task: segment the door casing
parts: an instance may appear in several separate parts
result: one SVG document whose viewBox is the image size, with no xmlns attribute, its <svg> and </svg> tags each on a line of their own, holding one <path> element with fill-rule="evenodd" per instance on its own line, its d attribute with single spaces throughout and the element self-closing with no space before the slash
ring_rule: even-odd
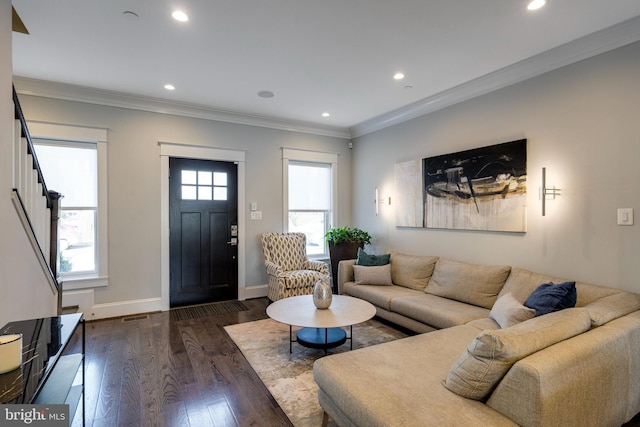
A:
<svg viewBox="0 0 640 427">
<path fill-rule="evenodd" d="M 162 311 L 170 309 L 170 299 L 169 292 L 170 280 L 169 225 L 169 157 L 178 157 L 237 162 L 238 166 L 238 224 L 240 232 L 238 238 L 238 300 L 266 296 L 267 292 L 267 285 L 252 287 L 248 290 L 245 286 L 246 278 L 246 252 L 245 239 L 246 221 L 245 214 L 246 198 L 245 191 L 246 183 L 245 152 L 243 151 L 192 145 L 187 145 L 168 142 L 159 142 L 160 150 L 161 184 L 161 299 L 160 303 Z"/>
</svg>

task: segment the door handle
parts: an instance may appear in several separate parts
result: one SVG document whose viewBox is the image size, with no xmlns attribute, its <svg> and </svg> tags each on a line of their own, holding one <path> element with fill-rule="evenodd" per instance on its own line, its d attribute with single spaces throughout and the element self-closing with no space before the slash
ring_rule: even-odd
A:
<svg viewBox="0 0 640 427">
<path fill-rule="evenodd" d="M 238 242 L 238 239 L 236 238 L 231 238 L 231 240 L 227 242 L 228 245 L 237 246 Z"/>
</svg>

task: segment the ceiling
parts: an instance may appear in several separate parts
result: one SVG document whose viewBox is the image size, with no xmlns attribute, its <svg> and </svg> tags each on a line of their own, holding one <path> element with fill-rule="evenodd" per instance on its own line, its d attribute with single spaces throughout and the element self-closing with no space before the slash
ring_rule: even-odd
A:
<svg viewBox="0 0 640 427">
<path fill-rule="evenodd" d="M 13 0 L 13 5 L 31 34 L 13 33 L 13 68 L 22 85 L 42 89 L 42 81 L 58 83 L 58 92 L 84 94 L 76 96 L 103 98 L 107 104 L 147 105 L 146 109 L 182 110 L 184 114 L 291 129 L 305 128 L 346 137 L 355 136 L 535 75 L 580 59 L 640 39 L 640 0 L 551 0 L 539 11 L 527 11 L 527 0 L 141 0 Z M 176 22 L 170 15 L 175 8 L 181 8 L 191 17 L 187 23 Z M 261 90 L 274 92 L 272 99 L 258 96 Z M 399 70 L 406 75 L 400 82 L 392 78 Z M 176 87 L 172 92 L 163 88 L 168 82 Z"/>
</svg>

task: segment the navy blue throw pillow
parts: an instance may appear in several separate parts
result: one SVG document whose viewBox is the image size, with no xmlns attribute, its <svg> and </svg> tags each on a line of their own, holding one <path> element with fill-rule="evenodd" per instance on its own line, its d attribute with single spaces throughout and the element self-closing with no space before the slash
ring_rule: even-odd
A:
<svg viewBox="0 0 640 427">
<path fill-rule="evenodd" d="M 357 258 L 356 263 L 357 265 L 366 266 L 380 266 L 384 265 L 389 264 L 390 260 L 390 254 L 379 255 L 375 255 L 367 254 L 362 248 L 358 248 Z"/>
<path fill-rule="evenodd" d="M 577 294 L 575 286 L 575 282 L 566 282 L 556 285 L 551 282 L 539 286 L 527 299 L 524 303 L 525 307 L 535 309 L 537 317 L 546 314 L 568 308 L 575 307 L 577 299 Z"/>
</svg>

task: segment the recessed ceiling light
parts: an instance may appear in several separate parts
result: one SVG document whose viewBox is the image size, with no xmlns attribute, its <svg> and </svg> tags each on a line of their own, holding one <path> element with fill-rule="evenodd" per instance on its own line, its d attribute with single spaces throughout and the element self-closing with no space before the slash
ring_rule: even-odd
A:
<svg viewBox="0 0 640 427">
<path fill-rule="evenodd" d="M 546 4 L 546 0 L 533 0 L 531 1 L 530 1 L 527 7 L 528 10 L 536 10 L 541 8 L 542 7 Z"/>
<path fill-rule="evenodd" d="M 171 84 L 166 84 L 165 83 L 164 88 L 167 90 L 171 91 L 175 90 L 175 86 Z"/>
<path fill-rule="evenodd" d="M 396 80 L 400 80 L 404 79 L 405 75 L 401 72 L 398 72 L 392 77 Z"/>
<path fill-rule="evenodd" d="M 331 114 L 327 112 L 323 112 L 325 113 L 322 113 L 322 117 L 330 117 Z"/>
<path fill-rule="evenodd" d="M 272 98 L 276 95 L 271 91 L 265 90 L 258 92 L 258 96 L 262 97 L 263 98 Z"/>
<path fill-rule="evenodd" d="M 172 13 L 172 17 L 176 20 L 180 22 L 186 22 L 189 20 L 189 16 L 183 11 L 181 10 L 177 10 L 173 12 Z"/>
</svg>

